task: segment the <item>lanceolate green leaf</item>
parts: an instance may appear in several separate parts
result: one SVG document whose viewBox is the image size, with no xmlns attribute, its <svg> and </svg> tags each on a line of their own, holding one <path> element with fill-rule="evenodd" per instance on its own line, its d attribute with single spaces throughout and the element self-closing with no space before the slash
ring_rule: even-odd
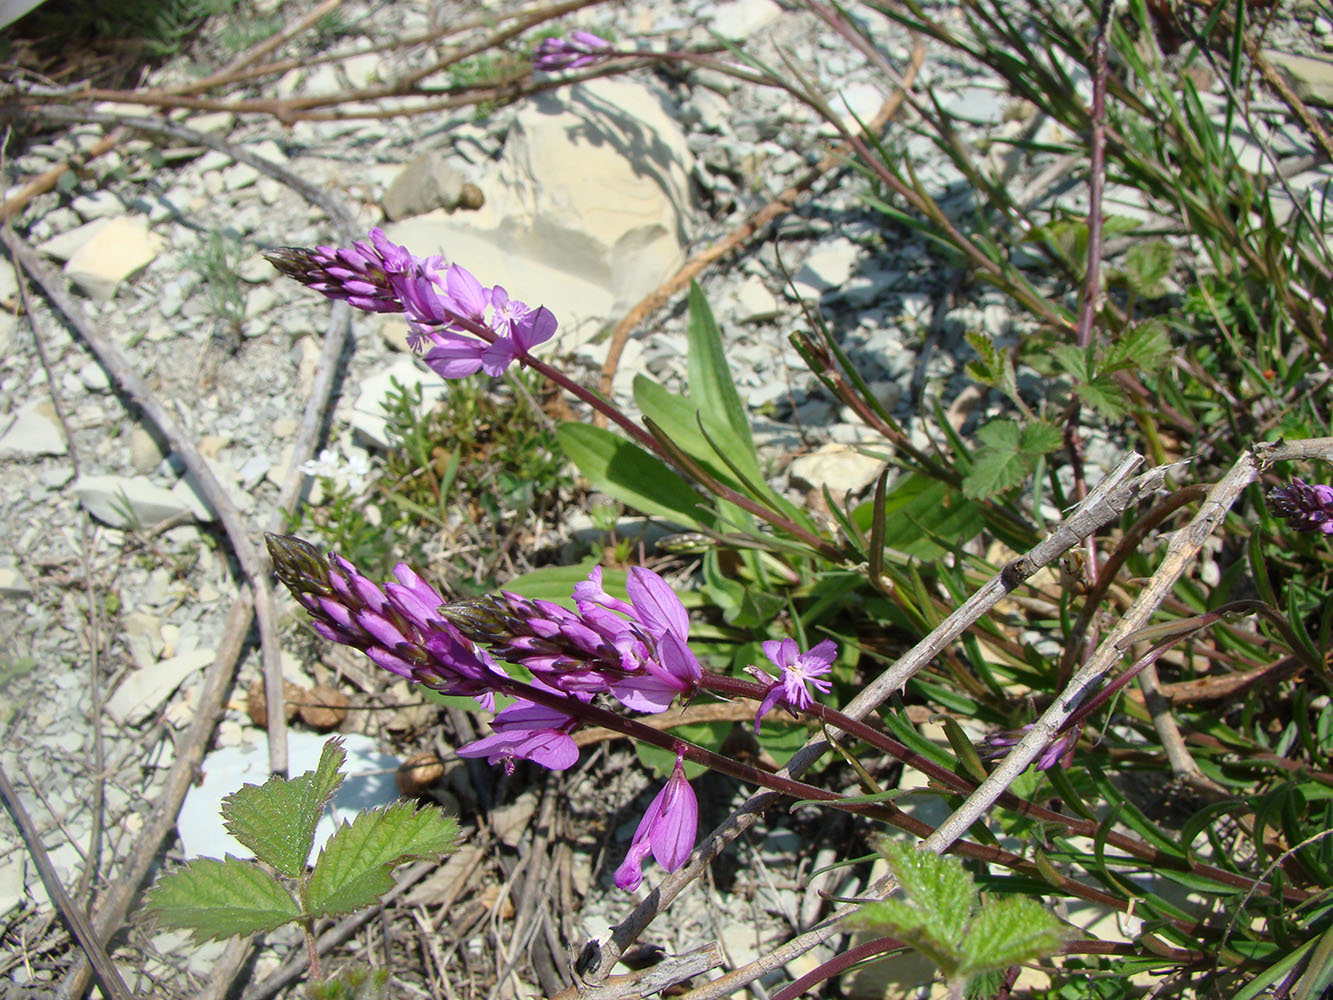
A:
<svg viewBox="0 0 1333 1000">
<path fill-rule="evenodd" d="M 704 293 L 696 282 L 691 282 L 689 294 L 688 363 L 690 395 L 702 412 L 727 425 L 738 442 L 744 445 L 747 459 L 751 459 L 757 469 L 758 461 L 750 431 L 749 419 L 736 390 L 727 362 L 720 333 Z M 738 456 L 730 456 L 735 462 Z"/>
<path fill-rule="evenodd" d="M 189 930 L 197 941 L 217 940 L 271 930 L 299 917 L 300 911 L 293 897 L 267 873 L 251 862 L 228 856 L 224 861 L 200 857 L 181 869 L 163 875 L 147 893 L 147 904 L 161 927 Z"/>
<path fill-rule="evenodd" d="M 694 401 L 672 393 L 650 379 L 638 375 L 634 381 L 634 398 L 645 416 L 657 424 L 678 448 L 707 468 L 711 474 L 736 489 L 744 491 L 745 487 L 735 476 L 721 456 L 723 452 L 751 482 L 762 482 L 762 475 L 752 448 L 713 414 L 707 413 Z M 699 429 L 700 420 L 708 430 L 708 438 Z"/>
<path fill-rule="evenodd" d="M 647 515 L 663 518 L 687 527 L 707 528 L 712 526 L 713 518 L 702 506 L 702 500 L 682 477 L 645 450 L 609 431 L 587 424 L 568 422 L 560 426 L 557 436 L 563 450 L 595 488 Z"/>
<path fill-rule="evenodd" d="M 349 823 L 344 823 L 324 847 L 311 875 L 306 898 L 309 911 L 316 916 L 332 916 L 370 905 L 392 887 L 391 869 L 409 859 L 437 857 L 456 850 L 458 823 L 435 808 L 418 809 L 411 803 L 403 802 L 384 808 L 360 813 Z"/>
<path fill-rule="evenodd" d="M 247 785 L 223 799 L 221 810 L 227 830 L 259 858 L 289 877 L 298 877 L 304 874 L 313 841 L 315 827 L 325 805 L 344 779 L 339 770 L 345 758 L 340 739 L 333 739 L 326 743 L 316 770 L 291 779 L 274 776 L 262 786 Z"/>
</svg>

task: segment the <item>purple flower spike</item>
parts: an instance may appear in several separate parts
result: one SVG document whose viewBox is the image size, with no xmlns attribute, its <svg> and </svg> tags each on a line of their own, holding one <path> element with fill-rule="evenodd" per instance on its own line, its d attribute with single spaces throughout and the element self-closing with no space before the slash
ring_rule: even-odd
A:
<svg viewBox="0 0 1333 1000">
<path fill-rule="evenodd" d="M 1320 532 L 1333 535 L 1333 487 L 1321 484 L 1311 485 L 1297 477 L 1288 485 L 1275 488 L 1267 495 L 1273 514 L 1288 521 L 1290 527 L 1299 531 Z"/>
<path fill-rule="evenodd" d="M 756 713 L 755 730 L 757 735 L 762 718 L 780 702 L 794 714 L 809 708 L 814 702 L 814 698 L 806 684 L 825 694 L 831 689 L 831 682 L 821 679 L 823 675 L 830 673 L 837 649 L 833 640 L 823 640 L 806 653 L 801 653 L 795 640 L 788 638 L 780 641 L 770 640 L 761 644 L 765 655 L 780 671 L 780 678 L 771 681 L 771 685 Z M 761 679 L 769 677 L 757 668 L 752 668 L 752 672 Z"/>
<path fill-rule="evenodd" d="M 545 685 L 580 698 L 607 691 L 633 712 L 662 713 L 679 696 L 689 696 L 697 689 L 703 669 L 688 646 L 688 614 L 668 583 L 649 569 L 631 569 L 628 587 L 631 603 L 612 598 L 603 588 L 600 568 L 595 568 L 587 581 L 574 587 L 575 613 L 551 602 L 531 600 L 510 592 L 447 605 L 439 610 L 468 638 L 489 647 L 494 656 L 529 668 Z"/>
<path fill-rule="evenodd" d="M 549 38 L 542 41 L 534 52 L 533 65 L 534 69 L 541 72 L 553 72 L 566 69 L 577 69 L 603 62 L 613 54 L 610 42 L 588 31 L 573 31 L 568 38 Z"/>
<path fill-rule="evenodd" d="M 498 666 L 438 612 L 443 599 L 406 565 L 400 564 L 394 571 L 396 579 L 381 589 L 358 571 L 351 563 L 333 554 L 326 560 L 314 547 L 296 537 L 271 535 L 265 536 L 276 575 L 311 616 L 314 630 L 327 639 L 362 650 L 375 664 L 418 683 L 449 693 L 477 697 L 485 704 L 493 703 L 494 679 L 505 676 Z"/>
<path fill-rule="evenodd" d="M 642 883 L 642 864 L 650 849 L 657 862 L 668 872 L 673 872 L 683 866 L 694 846 L 698 822 L 698 807 L 696 797 L 684 774 L 683 757 L 678 753 L 673 771 L 666 785 L 651 804 L 638 825 L 625 860 L 615 873 L 614 880 L 617 886 L 626 891 L 635 891 Z"/>
<path fill-rule="evenodd" d="M 333 299 L 344 300 L 356 308 L 372 312 L 405 313 L 409 323 L 409 347 L 425 355 L 426 364 L 447 380 L 483 372 L 493 377 L 501 375 L 514 361 L 525 362 L 531 349 L 553 337 L 559 325 L 554 315 L 545 307 L 534 308 L 510 296 L 502 286 L 486 287 L 469 271 L 456 263 L 445 266 L 442 256 L 420 257 L 391 242 L 379 228 L 372 230 L 368 240 L 354 242 L 351 247 L 279 248 L 264 254 L 281 272 Z"/>
</svg>

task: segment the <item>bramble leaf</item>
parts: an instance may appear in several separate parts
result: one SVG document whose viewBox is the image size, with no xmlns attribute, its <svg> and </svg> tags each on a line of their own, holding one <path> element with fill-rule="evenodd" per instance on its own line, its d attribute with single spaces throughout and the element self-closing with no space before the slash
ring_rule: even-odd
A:
<svg viewBox="0 0 1333 1000">
<path fill-rule="evenodd" d="M 969 976 L 1002 969 L 1048 956 L 1059 951 L 1064 939 L 1063 924 L 1039 903 L 1027 897 L 1011 896 L 985 903 L 971 922 L 963 942 L 962 961 L 959 972 Z"/>
<path fill-rule="evenodd" d="M 1166 293 L 1166 280 L 1173 268 L 1175 253 L 1170 243 L 1160 239 L 1138 242 L 1127 251 L 1125 259 L 1125 276 L 1130 286 L 1136 294 L 1149 299 L 1158 298 Z"/>
<path fill-rule="evenodd" d="M 1022 428 L 1013 419 L 994 420 L 978 429 L 976 436 L 980 446 L 973 456 L 973 464 L 962 483 L 964 495 L 972 499 L 986 498 L 1021 484 L 1034 469 L 1039 458 L 1061 444 L 1060 430 L 1043 421 L 1035 421 Z"/>
<path fill-rule="evenodd" d="M 372 904 L 393 886 L 391 868 L 408 860 L 439 857 L 457 849 L 458 823 L 435 808 L 417 809 L 412 803 L 400 802 L 384 808 L 362 812 L 338 829 L 321 851 L 310 878 L 306 899 L 309 910 L 314 916 L 333 916 Z"/>
<path fill-rule="evenodd" d="M 189 930 L 196 942 L 200 942 L 269 931 L 301 916 L 296 901 L 273 877 L 253 863 L 228 855 L 225 860 L 199 857 L 182 868 L 162 875 L 146 895 L 147 905 L 161 927 Z"/>
<path fill-rule="evenodd" d="M 338 738 L 326 742 L 316 769 L 291 779 L 274 776 L 261 786 L 248 784 L 223 799 L 221 810 L 227 830 L 259 858 L 290 878 L 303 875 L 312 845 L 316 825 L 325 805 L 344 779 L 340 771 L 346 755 Z"/>
</svg>

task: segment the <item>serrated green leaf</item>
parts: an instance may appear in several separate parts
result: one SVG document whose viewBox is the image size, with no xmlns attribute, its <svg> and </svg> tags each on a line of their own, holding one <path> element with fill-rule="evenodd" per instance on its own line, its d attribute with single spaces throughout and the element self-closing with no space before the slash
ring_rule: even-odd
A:
<svg viewBox="0 0 1333 1000">
<path fill-rule="evenodd" d="M 588 424 L 566 422 L 558 428 L 557 437 L 563 450 L 596 489 L 647 515 L 666 519 L 687 527 L 707 528 L 712 526 L 712 516 L 702 507 L 702 501 L 685 479 L 647 451 L 607 430 Z"/>
<path fill-rule="evenodd" d="M 962 483 L 964 495 L 973 499 L 982 499 L 1020 485 L 1034 469 L 1037 456 L 1024 451 L 1022 445 L 1022 431 L 1014 420 L 994 420 L 978 429 L 976 437 L 981 446 L 974 452 L 972 466 Z"/>
<path fill-rule="evenodd" d="M 1063 438 L 1061 429 L 1043 420 L 1034 420 L 1023 427 L 1019 442 L 1019 449 L 1035 458 L 1050 453 L 1063 445 Z"/>
<path fill-rule="evenodd" d="M 1161 297 L 1166 291 L 1166 281 L 1173 267 L 1175 255 L 1173 247 L 1164 240 L 1157 239 L 1136 243 L 1127 251 L 1125 261 L 1125 276 L 1131 287 L 1137 294 L 1149 299 Z"/>
<path fill-rule="evenodd" d="M 1106 372 L 1129 370 L 1151 374 L 1156 373 L 1171 356 L 1173 351 L 1166 324 L 1157 317 L 1137 323 L 1130 328 L 1108 348 L 1101 369 Z"/>
<path fill-rule="evenodd" d="M 1021 896 L 1009 896 L 986 904 L 975 914 L 964 939 L 959 973 L 970 976 L 1006 968 L 1054 954 L 1060 950 L 1064 937 L 1063 927 L 1058 919 L 1033 899 Z"/>
<path fill-rule="evenodd" d="M 1050 353 L 1060 368 L 1071 376 L 1077 381 L 1085 381 L 1090 377 L 1088 352 L 1084 349 L 1073 345 L 1065 344 L 1052 347 Z"/>
<path fill-rule="evenodd" d="M 960 947 L 977 900 L 978 892 L 974 880 L 958 859 L 917 849 L 909 844 L 885 840 L 881 844 L 881 850 L 900 887 L 906 894 L 913 908 L 924 914 L 925 926 L 936 940 L 956 953 Z"/>
<path fill-rule="evenodd" d="M 223 799 L 221 809 L 226 829 L 259 858 L 285 875 L 295 878 L 303 875 L 312 845 L 316 825 L 325 805 L 344 779 L 339 770 L 346 757 L 339 738 L 326 742 L 316 769 L 291 779 L 275 776 L 261 786 L 248 784 Z"/>
<path fill-rule="evenodd" d="M 146 895 L 147 906 L 161 927 L 188 930 L 198 942 L 268 931 L 299 918 L 300 912 L 295 900 L 273 877 L 253 863 L 229 856 L 222 860 L 199 857 L 181 869 L 162 875 Z"/>
<path fill-rule="evenodd" d="M 333 916 L 371 905 L 393 886 L 392 867 L 410 859 L 436 858 L 457 848 L 458 823 L 434 807 L 418 809 L 411 803 L 401 802 L 379 809 L 365 811 L 340 827 L 323 848 L 311 875 L 306 897 L 310 914 L 317 916 Z"/>
<path fill-rule="evenodd" d="M 1100 376 L 1092 380 L 1074 385 L 1074 392 L 1084 403 L 1090 406 L 1106 417 L 1113 419 L 1123 416 L 1128 406 L 1128 401 L 1124 392 L 1112 379 Z"/>
<path fill-rule="evenodd" d="M 745 450 L 745 462 L 738 461 L 738 456 L 730 456 L 742 469 L 751 466 L 758 470 L 758 458 L 752 440 L 748 416 L 737 392 L 727 363 L 722 338 L 706 297 L 697 282 L 691 281 L 689 293 L 688 364 L 690 396 L 703 412 L 714 417 L 727 425 L 735 439 Z"/>
</svg>

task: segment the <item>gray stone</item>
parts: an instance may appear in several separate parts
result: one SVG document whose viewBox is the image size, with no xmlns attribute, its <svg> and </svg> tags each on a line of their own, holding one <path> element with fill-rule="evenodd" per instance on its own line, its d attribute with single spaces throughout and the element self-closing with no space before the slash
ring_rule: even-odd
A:
<svg viewBox="0 0 1333 1000">
<path fill-rule="evenodd" d="M 210 665 L 217 656 L 214 649 L 198 649 L 191 652 L 161 660 L 149 667 L 135 670 L 128 675 L 106 703 L 105 710 L 112 719 L 122 725 L 137 725 L 155 713 L 170 696 L 190 675 Z"/>
<path fill-rule="evenodd" d="M 64 455 L 68 449 L 68 440 L 49 400 L 39 399 L 28 403 L 10 416 L 0 437 L 0 457 L 36 457 L 44 455 Z"/>
<path fill-rule="evenodd" d="M 453 210 L 459 203 L 466 178 L 439 150 L 429 150 L 418 155 L 408 162 L 392 181 L 381 202 L 387 218 L 394 221 L 440 209 Z"/>
<path fill-rule="evenodd" d="M 7 597 L 11 598 L 26 597 L 32 594 L 32 587 L 28 580 L 15 568 L 7 566 L 0 566 L 0 597 Z"/>
<path fill-rule="evenodd" d="M 99 190 L 73 199 L 71 206 L 80 217 L 87 221 L 118 216 L 124 214 L 124 207 L 119 198 L 110 191 Z"/>
<path fill-rule="evenodd" d="M 170 518 L 193 513 L 189 503 L 172 492 L 141 477 L 129 477 L 109 475 L 81 476 L 74 485 L 74 492 L 80 503 L 96 519 L 114 528 L 152 527 Z"/>
<path fill-rule="evenodd" d="M 1296 94 L 1305 101 L 1327 107 L 1333 107 L 1333 60 L 1306 55 L 1267 49 L 1263 53 L 1270 62 L 1287 76 Z"/>
</svg>

